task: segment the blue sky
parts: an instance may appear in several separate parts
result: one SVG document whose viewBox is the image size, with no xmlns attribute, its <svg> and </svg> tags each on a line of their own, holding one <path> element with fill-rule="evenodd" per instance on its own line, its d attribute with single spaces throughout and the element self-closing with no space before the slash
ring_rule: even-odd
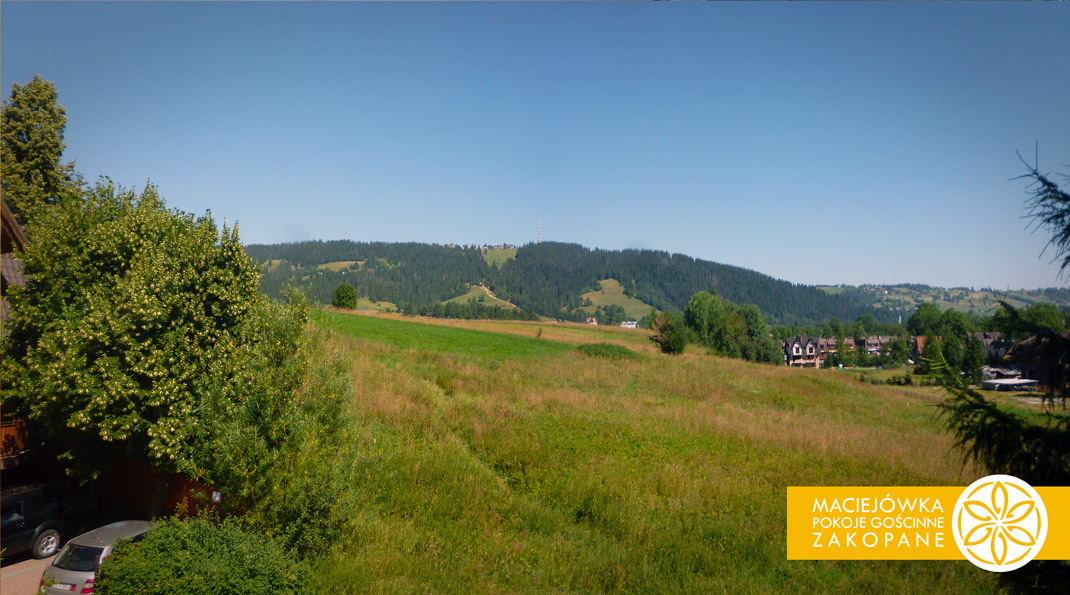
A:
<svg viewBox="0 0 1070 595">
<path fill-rule="evenodd" d="M 69 118 L 65 155 L 90 182 L 102 174 L 127 187 L 156 183 L 172 207 L 236 221 L 246 244 L 321 239 L 523 244 L 535 240 L 540 219 L 544 239 L 611 249 L 650 247 L 736 265 L 799 283 L 901 283 L 1006 288 L 1066 286 L 1043 249 L 1049 235 L 1029 232 L 1017 149 L 1032 160 L 1037 145 L 1043 172 L 1070 172 L 1070 3 L 747 3 L 29 3 L 4 1 L 0 18 L 0 81 L 6 101 L 12 82 L 25 83 L 36 73 L 56 84 Z"/>
</svg>

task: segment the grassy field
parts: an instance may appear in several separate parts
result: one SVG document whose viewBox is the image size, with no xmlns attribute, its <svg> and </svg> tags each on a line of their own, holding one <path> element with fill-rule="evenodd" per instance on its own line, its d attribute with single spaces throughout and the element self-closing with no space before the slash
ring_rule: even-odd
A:
<svg viewBox="0 0 1070 595">
<path fill-rule="evenodd" d="M 337 272 L 351 268 L 354 265 L 358 264 L 358 261 L 337 261 L 323 264 L 316 267 L 318 269 L 323 269 Z"/>
<path fill-rule="evenodd" d="M 497 306 L 509 309 L 516 309 L 516 306 L 506 301 L 499 299 L 495 296 L 484 286 L 471 286 L 467 293 L 461 295 L 447 300 L 447 302 L 466 303 L 472 300 L 478 301 L 482 298 L 484 304 L 490 306 L 490 305 Z"/>
<path fill-rule="evenodd" d="M 416 321 L 365 315 L 357 315 L 334 311 L 313 311 L 312 316 L 314 321 L 349 336 L 359 337 L 364 340 L 387 344 L 406 350 L 452 353 L 461 353 L 482 359 L 498 359 L 519 358 L 556 353 L 571 349 L 570 344 L 510 334 L 424 324 Z"/>
<path fill-rule="evenodd" d="M 357 309 L 366 309 L 381 312 L 397 312 L 397 307 L 395 303 L 386 301 L 376 302 L 362 297 L 358 299 Z"/>
<path fill-rule="evenodd" d="M 274 259 L 273 260 L 269 260 L 262 264 L 261 268 L 268 272 L 272 272 L 278 268 L 285 260 Z"/>
<path fill-rule="evenodd" d="M 515 259 L 517 252 L 516 248 L 510 249 L 489 249 L 484 252 L 483 256 L 486 262 L 491 265 L 495 265 L 500 268 L 505 262 L 511 259 Z"/>
<path fill-rule="evenodd" d="M 583 309 L 593 313 L 598 306 L 618 305 L 623 307 L 627 316 L 636 320 L 650 314 L 651 306 L 631 297 L 625 295 L 623 286 L 617 281 L 613 279 L 599 281 L 600 290 L 582 294 L 582 298 L 590 299 L 593 305 Z"/>
<path fill-rule="evenodd" d="M 644 332 L 560 324 L 448 321 L 316 312 L 314 322 L 331 330 L 329 342 L 349 360 L 354 390 L 354 443 L 343 459 L 349 467 L 348 494 L 358 512 L 337 547 L 313 569 L 318 593 L 411 592 L 754 592 L 989 592 L 995 578 L 965 562 L 810 562 L 785 560 L 786 487 L 790 485 L 966 485 L 979 474 L 954 453 L 932 406 L 942 397 L 933 390 L 875 386 L 826 371 L 789 369 L 689 353 L 675 358 L 651 351 Z M 575 346 L 604 342 L 629 349 L 594 347 L 582 352 Z"/>
</svg>

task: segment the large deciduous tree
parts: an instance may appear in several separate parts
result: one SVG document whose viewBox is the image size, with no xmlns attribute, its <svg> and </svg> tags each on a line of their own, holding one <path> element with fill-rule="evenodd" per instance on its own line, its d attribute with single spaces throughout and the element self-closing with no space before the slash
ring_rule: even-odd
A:
<svg viewBox="0 0 1070 595">
<path fill-rule="evenodd" d="M 758 306 L 751 304 L 738 305 L 720 298 L 715 291 L 701 291 L 692 296 L 684 313 L 684 321 L 703 345 L 722 355 L 755 361 L 768 362 L 779 361 L 782 357 L 781 350 L 775 341 L 769 337 L 768 327 Z"/>
<path fill-rule="evenodd" d="M 23 224 L 31 226 L 42 206 L 55 203 L 72 194 L 78 186 L 72 163 L 63 163 L 61 159 L 64 148 L 65 110 L 58 102 L 57 92 L 53 84 L 36 75 L 25 85 L 13 84 L 10 96 L 0 112 L 0 135 L 3 139 L 0 154 L 0 187 L 9 206 Z"/>
<path fill-rule="evenodd" d="M 265 300 L 257 291 L 258 273 L 239 242 L 236 228 L 218 228 L 210 215 L 198 218 L 168 209 L 152 185 L 137 195 L 103 180 L 81 201 L 68 201 L 41 212 L 36 234 L 23 257 L 29 286 L 12 291 L 13 312 L 3 344 L 3 373 L 5 380 L 5 409 L 11 405 L 25 410 L 76 468 L 89 476 L 98 473 L 111 455 L 122 453 L 146 459 L 162 471 L 186 470 L 197 465 L 200 398 L 206 387 L 226 385 L 225 377 L 234 373 L 231 356 L 249 347 L 247 319 Z"/>
<path fill-rule="evenodd" d="M 939 309 L 936 305 L 929 302 L 926 302 L 921 304 L 908 320 L 906 326 L 909 332 L 916 336 L 925 336 L 931 332 L 935 333 L 939 332 L 941 324 L 941 313 Z"/>
</svg>

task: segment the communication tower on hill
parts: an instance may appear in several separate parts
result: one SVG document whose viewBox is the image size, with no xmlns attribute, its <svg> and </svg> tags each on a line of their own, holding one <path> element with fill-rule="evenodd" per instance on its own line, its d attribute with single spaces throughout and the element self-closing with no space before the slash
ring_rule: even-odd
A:
<svg viewBox="0 0 1070 595">
<path fill-rule="evenodd" d="M 541 220 L 542 219 L 538 220 L 538 230 L 537 243 L 541 244 Z"/>
</svg>

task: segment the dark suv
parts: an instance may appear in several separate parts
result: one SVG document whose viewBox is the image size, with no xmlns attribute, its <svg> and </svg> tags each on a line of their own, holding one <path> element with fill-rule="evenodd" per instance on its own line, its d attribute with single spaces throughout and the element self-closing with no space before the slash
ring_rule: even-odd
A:
<svg viewBox="0 0 1070 595">
<path fill-rule="evenodd" d="M 64 526 L 64 514 L 58 489 L 52 486 L 37 484 L 4 488 L 0 493 L 0 538 L 5 557 L 12 554 L 30 550 L 35 558 L 46 558 L 56 553 L 62 545 L 62 534 Z"/>
</svg>

